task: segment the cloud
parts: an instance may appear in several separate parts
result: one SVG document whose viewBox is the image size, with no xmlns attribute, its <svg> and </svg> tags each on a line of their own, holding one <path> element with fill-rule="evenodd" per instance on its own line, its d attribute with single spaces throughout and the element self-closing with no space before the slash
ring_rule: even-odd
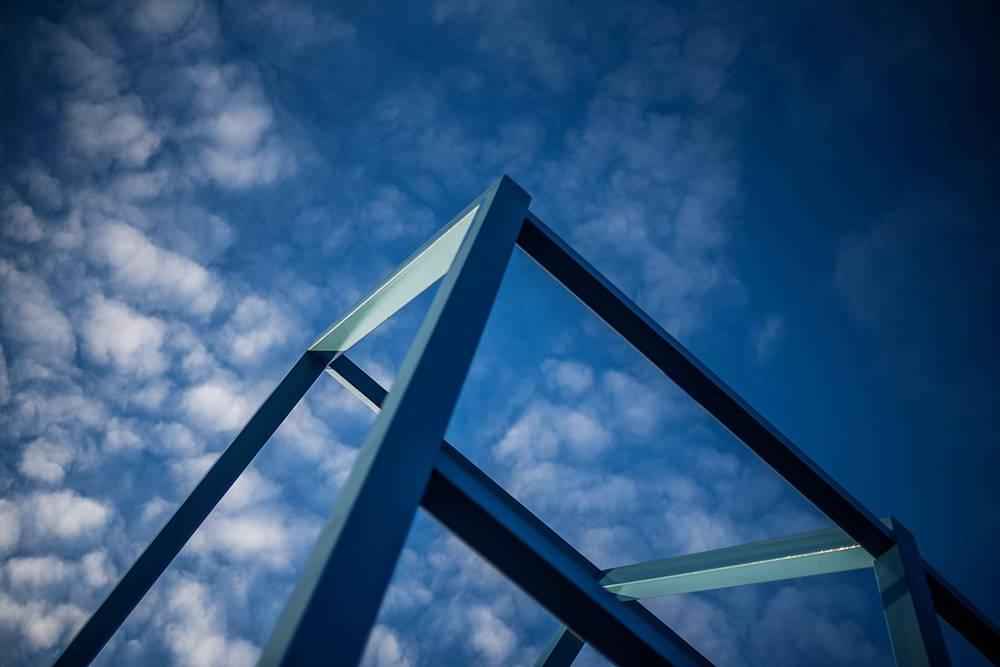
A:
<svg viewBox="0 0 1000 667">
<path fill-rule="evenodd" d="M 186 667 L 240 667 L 255 664 L 261 650 L 246 639 L 228 637 L 225 611 L 212 601 L 210 589 L 190 576 L 182 576 L 171 585 L 165 600 L 164 636 L 176 664 Z"/>
<path fill-rule="evenodd" d="M 109 222 L 96 229 L 91 243 L 92 253 L 97 262 L 111 270 L 111 278 L 116 289 L 134 299 L 150 303 L 161 303 L 163 307 L 186 310 L 196 315 L 207 315 L 214 310 L 221 296 L 221 289 L 215 277 L 206 269 L 192 260 L 157 246 L 140 230 L 121 222 Z"/>
<path fill-rule="evenodd" d="M 0 591 L 0 628 L 15 632 L 27 640 L 30 646 L 36 649 L 46 649 L 51 648 L 66 638 L 81 625 L 86 618 L 86 613 L 73 604 L 61 604 L 53 605 L 42 602 L 32 601 L 22 603 Z"/>
<path fill-rule="evenodd" d="M 37 277 L 19 270 L 7 260 L 0 259 L 0 320 L 6 341 L 13 341 L 38 352 L 33 358 L 44 360 L 50 355 L 62 360 L 73 358 L 76 350 L 76 339 L 69 321 L 55 301 L 47 284 Z"/>
<path fill-rule="evenodd" d="M 292 333 L 296 319 L 292 314 L 275 303 L 255 295 L 244 297 L 238 304 L 229 321 L 219 334 L 220 346 L 225 353 L 239 363 L 243 363 L 262 358 L 275 348 L 286 342 Z"/>
<path fill-rule="evenodd" d="M 28 444 L 22 453 L 19 469 L 22 474 L 37 481 L 52 483 L 60 483 L 63 479 L 67 468 L 74 458 L 73 448 L 64 443 L 41 439 L 37 439 Z"/>
<path fill-rule="evenodd" d="M 594 380 L 594 373 L 589 367 L 581 363 L 574 361 L 550 359 L 546 359 L 543 363 L 542 369 L 546 376 L 547 381 L 555 387 L 574 394 L 582 392 L 590 388 Z"/>
<path fill-rule="evenodd" d="M 149 126 L 141 100 L 133 96 L 123 96 L 107 102 L 78 101 L 68 104 L 66 111 L 66 125 L 70 134 L 70 139 L 82 158 L 113 160 L 129 167 L 141 167 L 150 159 L 161 143 L 161 136 Z"/>
<path fill-rule="evenodd" d="M 34 211 L 31 207 L 19 201 L 15 201 L 6 206 L 4 212 L 4 221 L 0 226 L 4 235 L 13 240 L 22 243 L 33 243 L 40 240 L 44 234 L 43 228 Z"/>
<path fill-rule="evenodd" d="M 484 658 L 490 664 L 507 664 L 510 657 L 516 645 L 516 637 L 514 633 L 494 612 L 488 605 L 475 605 L 468 610 L 468 622 L 470 627 L 469 642 L 478 654 Z"/>
<path fill-rule="evenodd" d="M 596 457 L 612 443 L 612 436 L 595 417 L 585 411 L 558 406 L 540 400 L 528 408 L 510 428 L 494 449 L 494 455 L 501 460 L 514 460 L 522 464 L 541 458 L 553 458 L 562 448 L 579 458 L 586 459 Z"/>
<path fill-rule="evenodd" d="M 0 344 L 0 405 L 6 403 L 10 397 L 10 381 L 6 359 L 3 346 L 4 345 Z"/>
<path fill-rule="evenodd" d="M 135 4 L 132 16 L 134 26 L 142 32 L 160 36 L 165 36 L 175 33 L 194 17 L 201 4 L 198 0 L 145 0 Z"/>
<path fill-rule="evenodd" d="M 235 382 L 222 380 L 209 380 L 186 390 L 181 400 L 181 406 L 188 418 L 196 425 L 206 430 L 218 432 L 233 431 L 244 424 L 251 414 L 253 406 Z"/>
<path fill-rule="evenodd" d="M 786 326 L 784 318 L 778 315 L 771 315 L 760 324 L 753 333 L 752 340 L 752 348 L 754 359 L 761 364 L 771 360 L 775 352 L 775 348 L 780 342 L 784 334 Z"/>
<path fill-rule="evenodd" d="M 103 502 L 83 496 L 72 490 L 60 490 L 51 492 L 38 492 L 27 498 L 26 505 L 33 524 L 33 529 L 42 535 L 49 536 L 64 540 L 72 540 L 85 535 L 92 536 L 103 530 L 113 513 L 113 509 Z"/>
<path fill-rule="evenodd" d="M 272 109 L 251 75 L 233 66 L 222 67 L 204 64 L 188 68 L 187 77 L 194 87 L 195 98 L 200 114 L 193 127 L 194 133 L 204 141 L 198 155 L 199 165 L 211 180 L 225 188 L 242 189 L 250 186 L 269 184 L 294 171 L 297 162 L 272 128 L 274 118 Z"/>
<path fill-rule="evenodd" d="M 81 336 L 88 354 L 98 362 L 111 364 L 119 371 L 142 376 L 157 374 L 165 368 L 166 361 L 161 350 L 166 332 L 166 326 L 162 320 L 140 314 L 122 302 L 97 296 L 92 299 L 88 314 L 81 328 Z"/>
<path fill-rule="evenodd" d="M 412 664 L 406 655 L 404 644 L 398 634 L 390 628 L 381 624 L 376 624 L 373 628 L 361 664 L 365 667 L 407 667 Z"/>
<path fill-rule="evenodd" d="M 22 510 L 17 504 L 9 500 L 0 498 L 0 554 L 10 551 L 18 544 L 21 533 L 21 520 Z"/>
</svg>

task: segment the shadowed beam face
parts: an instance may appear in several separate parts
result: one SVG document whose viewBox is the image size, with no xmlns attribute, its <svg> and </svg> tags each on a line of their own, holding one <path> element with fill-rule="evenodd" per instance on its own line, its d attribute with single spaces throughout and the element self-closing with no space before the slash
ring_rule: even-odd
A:
<svg viewBox="0 0 1000 667">
<path fill-rule="evenodd" d="M 574 628 L 598 650 L 617 664 L 639 664 L 708 665 L 708 661 L 641 605 L 615 600 L 599 583 L 601 572 L 494 482 L 446 441 L 442 445 L 429 486 L 421 503 L 428 512 L 551 612 Z M 385 390 L 343 354 L 331 362 L 331 375 L 366 398 L 366 403 L 377 413 L 386 395 Z M 546 654 L 572 659 L 583 645 L 570 633 Z"/>
</svg>

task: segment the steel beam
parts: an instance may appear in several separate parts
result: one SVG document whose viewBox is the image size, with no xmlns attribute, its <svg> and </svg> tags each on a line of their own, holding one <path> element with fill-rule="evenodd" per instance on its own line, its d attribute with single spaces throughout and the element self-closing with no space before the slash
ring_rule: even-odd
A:
<svg viewBox="0 0 1000 667">
<path fill-rule="evenodd" d="M 325 332 L 309 349 L 343 353 L 445 275 L 474 220 L 476 212 L 482 201 L 481 196 L 434 235 L 409 257 L 375 289 Z"/>
<path fill-rule="evenodd" d="M 293 408 L 322 372 L 333 355 L 327 352 L 306 352 L 262 404 L 185 500 L 87 621 L 55 662 L 56 667 L 83 666 L 91 662 L 203 522 Z"/>
<path fill-rule="evenodd" d="M 804 496 L 876 558 L 895 545 L 891 532 L 856 500 L 653 320 L 533 214 L 529 212 L 518 238 L 518 245 L 544 269 L 695 400 Z M 1000 629 L 925 562 L 932 596 L 942 617 L 995 664 L 1000 665 Z"/>
<path fill-rule="evenodd" d="M 1000 665 L 1000 629 L 932 567 L 924 561 L 924 566 L 930 591 L 938 614 L 995 665 Z"/>
<path fill-rule="evenodd" d="M 891 528 L 896 541 L 896 545 L 875 560 L 875 571 L 896 665 L 903 667 L 948 667 L 950 663 L 935 608 L 928 585 L 925 570 L 912 535 L 898 520 L 892 519 Z"/>
<path fill-rule="evenodd" d="M 609 592 L 634 600 L 768 582 L 872 567 L 873 557 L 838 527 L 791 536 L 693 554 L 684 555 L 606 570 L 600 582 Z M 567 667 L 575 660 L 584 642 L 565 627 L 561 627 L 554 635 L 536 663 L 536 667 Z"/>
<path fill-rule="evenodd" d="M 503 276 L 530 199 L 527 193 L 505 176 L 486 192 L 403 364 L 393 390 L 373 426 L 262 655 L 261 665 L 357 664 L 361 655 L 415 512 L 429 480 L 443 436 Z"/>
<path fill-rule="evenodd" d="M 747 404 L 678 342 L 535 216 L 529 213 L 518 239 L 518 245 L 536 262 L 665 374 L 785 479 L 807 499 L 828 516 L 875 557 L 891 548 L 893 541 L 885 527 L 870 513 L 773 426 Z"/>
<path fill-rule="evenodd" d="M 605 591 L 599 582 L 600 571 L 447 442 L 442 440 L 441 451 L 422 502 L 425 509 L 509 578 L 608 658 L 620 664 L 706 665 L 711 663 L 643 607 L 619 601 Z M 367 403 L 378 408 L 385 396 L 385 390 L 344 355 L 330 363 L 335 376 L 367 397 Z"/>
<path fill-rule="evenodd" d="M 640 599 L 755 584 L 861 569 L 872 566 L 873 558 L 840 528 L 832 528 L 802 534 L 613 568 L 606 571 L 600 582 L 607 590 L 625 598 Z"/>
<path fill-rule="evenodd" d="M 583 640 L 565 626 L 561 626 L 550 640 L 534 664 L 537 667 L 570 667 L 586 644 Z"/>
</svg>

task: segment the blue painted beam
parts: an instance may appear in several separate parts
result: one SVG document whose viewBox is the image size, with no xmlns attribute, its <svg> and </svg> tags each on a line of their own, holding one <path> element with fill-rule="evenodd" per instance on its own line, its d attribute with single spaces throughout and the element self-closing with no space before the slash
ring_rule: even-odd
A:
<svg viewBox="0 0 1000 667">
<path fill-rule="evenodd" d="M 403 364 L 393 390 L 375 422 L 259 661 L 263 665 L 354 665 L 359 661 L 413 518 L 428 483 L 443 436 L 510 257 L 530 199 L 526 192 L 505 176 L 484 194 L 470 225 Z"/>
<path fill-rule="evenodd" d="M 441 450 L 422 502 L 425 509 L 499 570 L 608 658 L 619 664 L 672 665 L 706 665 L 711 664 L 692 647 L 641 605 L 619 601 L 598 583 L 601 572 L 446 441 L 442 441 Z M 335 377 L 364 395 L 368 404 L 377 410 L 386 396 L 384 389 L 345 356 L 339 356 L 330 365 Z M 564 656 L 572 646 L 567 640 L 558 648 Z"/>
<path fill-rule="evenodd" d="M 875 560 L 875 571 L 896 665 L 900 667 L 949 667 L 950 662 L 935 608 L 928 585 L 925 570 L 912 535 L 898 520 L 892 519 L 890 525 L 896 541 L 895 546 Z"/>
<path fill-rule="evenodd" d="M 58 667 L 76 667 L 89 664 L 96 656 L 218 503 L 293 408 L 322 372 L 333 355 L 326 352 L 306 352 L 262 404 L 193 490 L 79 631 L 54 664 Z"/>
</svg>

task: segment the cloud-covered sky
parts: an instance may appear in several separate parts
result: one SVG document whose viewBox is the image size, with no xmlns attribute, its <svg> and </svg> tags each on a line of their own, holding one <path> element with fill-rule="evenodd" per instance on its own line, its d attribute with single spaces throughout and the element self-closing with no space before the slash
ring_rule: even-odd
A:
<svg viewBox="0 0 1000 667">
<path fill-rule="evenodd" d="M 994 619 L 999 618 L 997 390 L 993 314 L 1000 305 L 995 74 L 990 22 L 973 7 L 820 2 L 761 8 L 754 3 L 547 3 L 447 0 L 403 6 L 168 1 L 6 4 L 0 12 L 0 656 L 3 665 L 37 665 L 52 660 L 306 345 L 497 176 L 507 172 L 533 195 L 532 209 L 880 516 L 897 515 L 917 535 L 924 555 Z M 515 254 L 448 434 L 450 440 L 601 568 L 829 526 L 828 522 L 526 258 Z M 373 418 L 331 378 L 322 378 L 98 658 L 98 664 L 252 665 Z M 432 520 L 419 514 L 370 640 L 367 665 L 531 664 L 558 622 Z M 862 572 L 648 602 L 652 610 L 720 665 L 891 663 L 872 574 Z M 371 375 L 390 385 L 429 299 L 426 294 L 360 344 L 352 355 Z M 957 640 L 951 643 L 964 665 L 977 658 Z M 589 649 L 580 663 L 601 664 Z"/>
</svg>

